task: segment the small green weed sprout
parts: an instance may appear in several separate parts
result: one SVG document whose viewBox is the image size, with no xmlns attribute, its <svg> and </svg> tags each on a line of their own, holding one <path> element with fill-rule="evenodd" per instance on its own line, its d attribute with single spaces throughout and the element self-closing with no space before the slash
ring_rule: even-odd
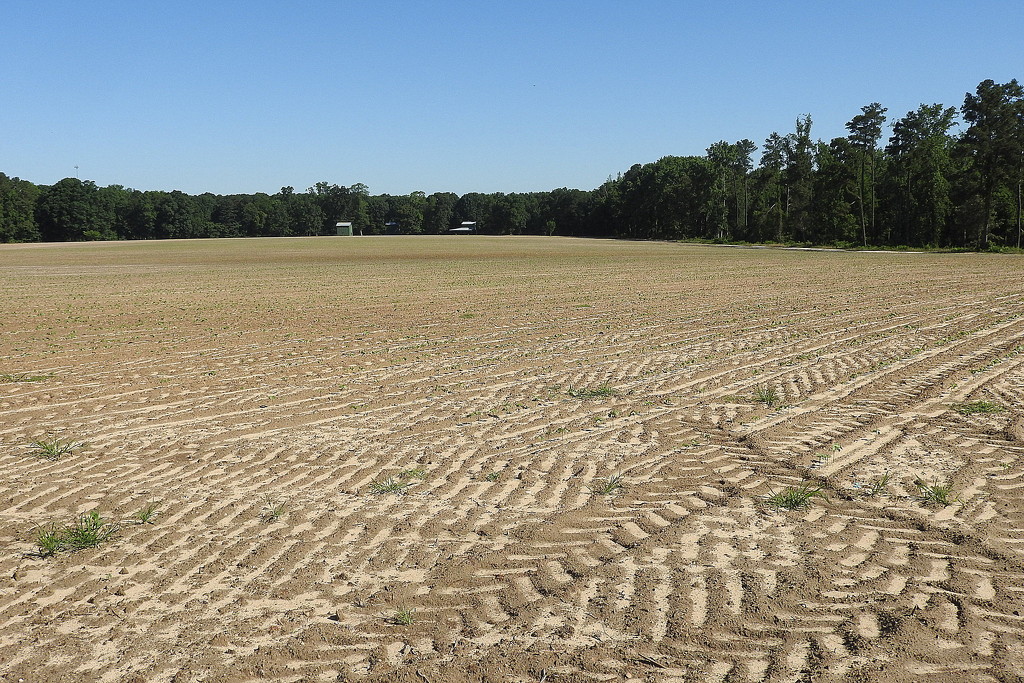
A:
<svg viewBox="0 0 1024 683">
<path fill-rule="evenodd" d="M 620 391 L 612 386 L 607 382 L 597 387 L 587 387 L 574 389 L 569 388 L 567 393 L 571 396 L 578 399 L 601 398 L 613 397 L 619 395 Z"/>
<path fill-rule="evenodd" d="M 625 483 L 621 475 L 615 474 L 608 477 L 599 485 L 594 489 L 597 494 L 604 495 L 609 495 L 625 487 Z"/>
<path fill-rule="evenodd" d="M 820 451 L 815 458 L 815 462 L 819 467 L 825 465 L 830 462 L 833 456 L 843 448 L 839 444 L 833 443 L 829 450 Z"/>
<path fill-rule="evenodd" d="M 808 508 L 815 497 L 826 497 L 821 487 L 815 487 L 809 483 L 805 483 L 798 487 L 788 487 L 780 492 L 773 492 L 766 500 L 766 504 L 779 509 L 798 510 Z"/>
<path fill-rule="evenodd" d="M 285 515 L 286 506 L 286 502 L 276 502 L 271 496 L 267 495 L 265 501 L 260 517 L 264 523 L 269 524 L 279 521 Z"/>
<path fill-rule="evenodd" d="M 781 397 L 778 391 L 774 386 L 765 384 L 758 384 L 755 388 L 755 399 L 770 408 L 774 408 L 779 406 L 781 402 Z"/>
<path fill-rule="evenodd" d="M 888 485 L 891 479 L 891 476 L 888 472 L 872 481 L 867 493 L 868 496 L 873 497 L 878 495 L 884 491 Z"/>
<path fill-rule="evenodd" d="M 156 516 L 159 503 L 155 502 L 149 502 L 133 515 L 133 520 L 141 524 L 153 524 L 152 519 Z"/>
<path fill-rule="evenodd" d="M 404 607 L 395 611 L 390 620 L 393 624 L 405 626 L 413 624 L 415 620 L 415 611 Z"/>
<path fill-rule="evenodd" d="M 423 468 L 415 467 L 403 471 L 398 475 L 400 479 L 424 479 L 428 473 Z"/>
<path fill-rule="evenodd" d="M 497 482 L 500 477 L 500 471 L 492 471 L 484 477 L 486 481 L 491 482 Z"/>
<path fill-rule="evenodd" d="M 48 437 L 35 440 L 28 444 L 31 454 L 37 457 L 49 460 L 58 460 L 65 455 L 70 455 L 76 450 L 86 446 L 85 442 L 79 442 L 68 439 L 63 439 L 56 437 Z"/>
<path fill-rule="evenodd" d="M 1000 405 L 989 401 L 981 400 L 968 402 L 951 405 L 952 409 L 964 416 L 975 414 L 990 414 L 1003 412 L 1004 408 Z"/>
<path fill-rule="evenodd" d="M 393 477 L 388 477 L 386 479 L 372 483 L 369 488 L 372 493 L 379 494 L 386 494 L 390 493 L 399 494 L 403 494 L 410 485 L 410 482 L 400 480 Z"/>
<path fill-rule="evenodd" d="M 919 495 L 923 502 L 927 504 L 931 503 L 946 506 L 953 504 L 959 500 L 958 496 L 953 496 L 953 490 L 950 485 L 937 483 L 931 484 L 927 484 L 920 480 L 915 480 L 914 484 L 918 487 Z"/>
</svg>

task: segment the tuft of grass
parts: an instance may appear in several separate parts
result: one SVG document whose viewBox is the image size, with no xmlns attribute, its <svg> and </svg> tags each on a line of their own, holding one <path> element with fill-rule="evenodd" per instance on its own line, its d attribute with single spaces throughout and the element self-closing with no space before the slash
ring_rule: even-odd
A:
<svg viewBox="0 0 1024 683">
<path fill-rule="evenodd" d="M 798 510 L 808 508 L 815 497 L 826 497 L 821 486 L 815 487 L 809 483 L 805 483 L 798 487 L 788 487 L 780 492 L 773 492 L 766 500 L 766 504 L 779 509 Z"/>
<path fill-rule="evenodd" d="M 32 375 L 28 373 L 5 373 L 0 375 L 0 383 L 32 383 L 45 381 L 54 377 L 52 374 L 44 375 Z"/>
<path fill-rule="evenodd" d="M 141 524 L 153 524 L 152 519 L 156 516 L 159 503 L 155 502 L 150 502 L 144 506 L 137 512 L 133 515 L 132 519 Z"/>
<path fill-rule="evenodd" d="M 62 549 L 62 529 L 55 524 L 52 523 L 44 527 L 37 528 L 36 537 L 37 552 L 40 557 L 48 557 L 53 555 Z"/>
<path fill-rule="evenodd" d="M 388 477 L 386 479 L 372 483 L 369 488 L 372 493 L 379 494 L 387 494 L 391 493 L 398 494 L 403 494 L 412 483 L 400 480 L 393 477 Z"/>
<path fill-rule="evenodd" d="M 774 386 L 765 384 L 758 384 L 755 388 L 755 399 L 770 408 L 775 408 L 781 404 L 781 397 L 778 391 Z"/>
<path fill-rule="evenodd" d="M 422 468 L 417 467 L 415 468 L 411 468 L 403 471 L 398 475 L 400 479 L 424 479 L 427 474 L 426 470 Z"/>
<path fill-rule="evenodd" d="M 986 414 L 1001 413 L 1005 409 L 1000 405 L 989 401 L 981 400 L 976 401 L 960 403 L 952 405 L 952 409 L 964 416 L 975 414 Z"/>
<path fill-rule="evenodd" d="M 74 522 L 63 526 L 52 524 L 37 529 L 36 543 L 40 557 L 47 557 L 62 551 L 71 552 L 97 546 L 114 534 L 119 528 L 118 523 L 111 523 L 104 519 L 96 509 L 79 516 Z"/>
<path fill-rule="evenodd" d="M 867 493 L 867 495 L 873 497 L 878 495 L 883 492 L 888 485 L 891 479 L 891 475 L 888 472 L 872 481 Z"/>
<path fill-rule="evenodd" d="M 958 501 L 958 497 L 953 495 L 953 490 L 950 485 L 937 483 L 927 484 L 920 480 L 915 480 L 914 484 L 918 487 L 919 495 L 923 502 L 927 504 L 931 503 L 946 506 L 950 505 Z"/>
<path fill-rule="evenodd" d="M 268 495 L 265 499 L 265 503 L 260 516 L 261 519 L 264 523 L 269 524 L 279 521 L 285 514 L 286 506 L 286 502 L 276 502 Z"/>
<path fill-rule="evenodd" d="M 58 460 L 65 455 L 70 455 L 76 450 L 86 446 L 85 442 L 79 442 L 69 439 L 63 439 L 56 437 L 46 437 L 48 438 L 39 439 L 29 442 L 30 454 L 48 460 Z"/>
<path fill-rule="evenodd" d="M 393 624 L 405 626 L 413 624 L 415 620 L 415 611 L 404 607 L 395 611 L 390 620 Z"/>
<path fill-rule="evenodd" d="M 567 392 L 570 396 L 580 399 L 599 398 L 604 398 L 618 396 L 620 392 L 608 383 L 605 383 L 597 387 L 569 388 Z"/>
<path fill-rule="evenodd" d="M 625 483 L 621 475 L 615 474 L 606 478 L 603 483 L 595 488 L 595 492 L 601 495 L 609 495 L 625 487 Z"/>
<path fill-rule="evenodd" d="M 77 520 L 64 529 L 63 541 L 68 550 L 73 551 L 97 546 L 112 535 L 117 530 L 117 525 L 107 523 L 96 509 L 79 516 Z"/>
</svg>

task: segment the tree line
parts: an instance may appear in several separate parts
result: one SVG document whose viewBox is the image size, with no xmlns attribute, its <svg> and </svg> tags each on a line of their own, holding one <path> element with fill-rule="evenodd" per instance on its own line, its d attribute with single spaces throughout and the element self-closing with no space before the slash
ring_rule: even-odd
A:
<svg viewBox="0 0 1024 683">
<path fill-rule="evenodd" d="M 760 147 L 750 140 L 714 142 L 702 156 L 668 156 L 651 163 L 635 165 L 593 190 L 560 188 L 548 192 L 372 195 L 363 183 L 346 187 L 322 181 L 302 193 L 285 186 L 277 194 L 191 195 L 176 191 L 143 191 L 68 178 L 46 187 L 0 173 L 0 242 L 324 235 L 334 233 L 336 220 L 351 221 L 358 234 L 440 234 L 471 220 L 483 234 L 534 234 L 648 239 L 799 243 L 842 246 L 922 246 L 987 249 L 1020 246 L 1022 184 L 1024 180 L 1024 89 L 1015 79 L 1003 84 L 983 80 L 958 108 L 928 103 L 891 122 L 889 138 L 883 140 L 888 110 L 877 102 L 866 105 L 844 125 L 849 134 L 826 142 L 813 139 L 811 115 L 797 117 L 793 132 L 770 134 Z"/>
</svg>

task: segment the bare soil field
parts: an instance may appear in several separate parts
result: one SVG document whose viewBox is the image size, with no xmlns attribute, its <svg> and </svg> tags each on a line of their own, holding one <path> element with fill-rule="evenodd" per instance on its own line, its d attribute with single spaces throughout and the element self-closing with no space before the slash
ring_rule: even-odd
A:
<svg viewBox="0 0 1024 683">
<path fill-rule="evenodd" d="M 1013 256 L 794 252 L 567 239 L 445 236 L 0 246 L 0 681 L 354 681 L 447 682 L 686 681 L 1020 681 L 1024 675 L 1024 260 Z M 75 550 L 69 534 L 77 528 L 99 544 Z"/>
</svg>

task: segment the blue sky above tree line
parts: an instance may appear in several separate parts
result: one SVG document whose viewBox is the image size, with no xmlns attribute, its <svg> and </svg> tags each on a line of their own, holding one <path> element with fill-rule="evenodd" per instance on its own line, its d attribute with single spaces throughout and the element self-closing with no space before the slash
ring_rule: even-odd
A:
<svg viewBox="0 0 1024 683">
<path fill-rule="evenodd" d="M 847 134 L 843 125 L 871 101 L 887 107 L 890 122 L 925 102 L 958 107 L 981 80 L 1024 79 L 1024 3 L 999 1 L 723 2 L 413 1 L 354 2 L 318 0 L 300 3 L 215 0 L 160 3 L 57 1 L 46 3 L 10 3 L 0 24 L 0 171 L 46 185 L 68 176 L 148 190 L 229 193 L 275 192 L 287 184 L 302 192 L 317 181 L 368 185 L 371 193 L 538 191 L 564 186 L 590 190 L 614 174 L 667 155 L 700 155 L 714 141 L 750 138 L 759 145 L 772 132 L 791 133 L 797 115 L 812 114 L 812 137 L 826 140 Z"/>
</svg>

